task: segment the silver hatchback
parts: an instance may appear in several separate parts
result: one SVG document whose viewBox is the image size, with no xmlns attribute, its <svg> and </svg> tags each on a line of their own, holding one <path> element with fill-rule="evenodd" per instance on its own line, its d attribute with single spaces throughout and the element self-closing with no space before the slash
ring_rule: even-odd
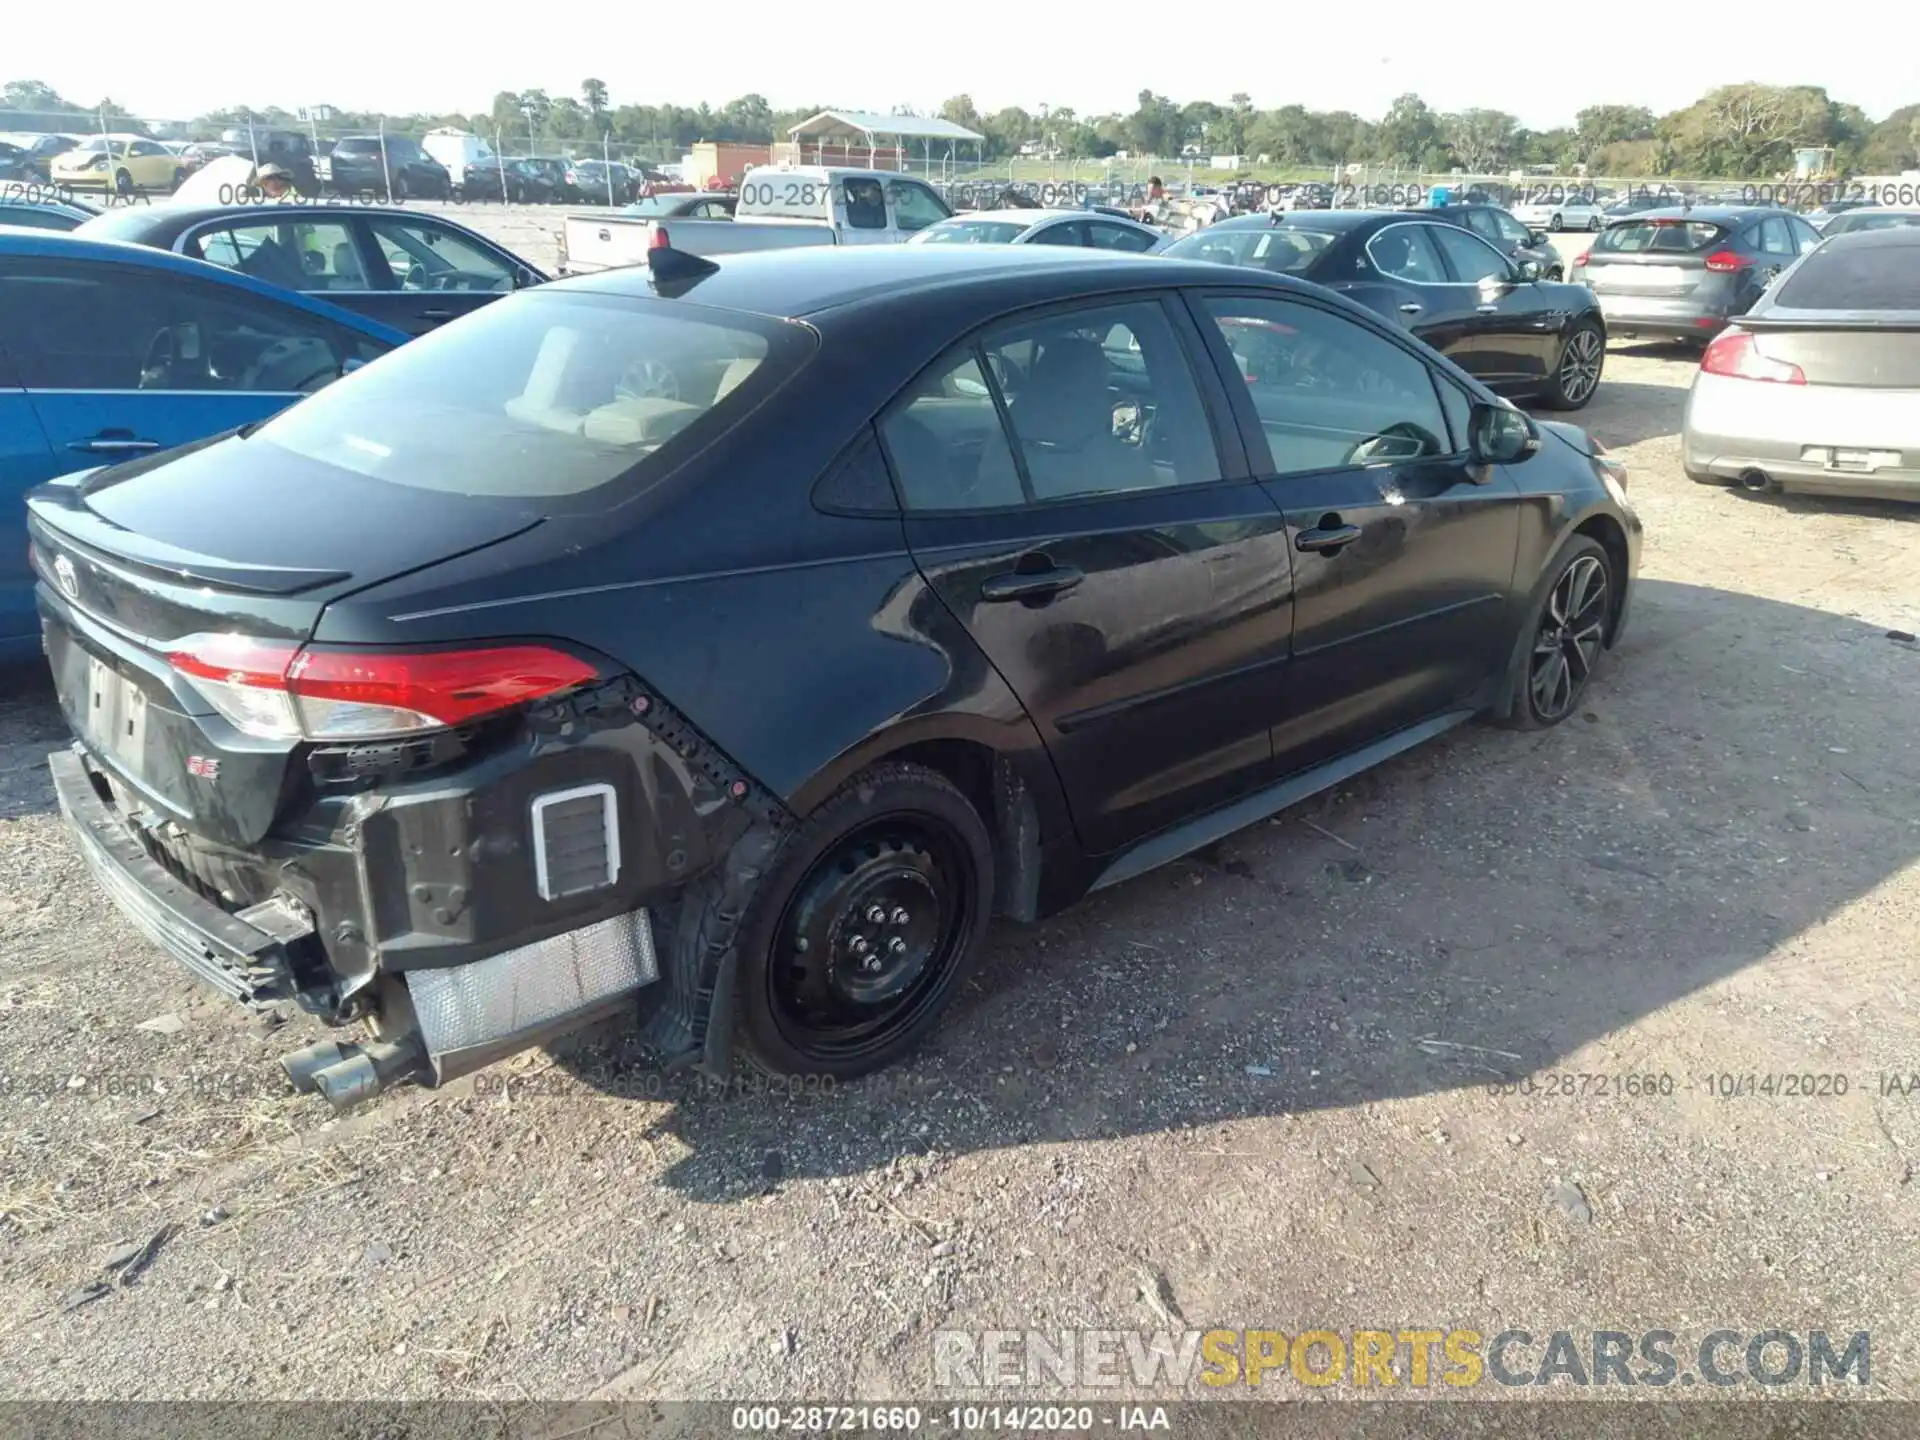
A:
<svg viewBox="0 0 1920 1440">
<path fill-rule="evenodd" d="M 1756 490 L 1801 490 L 1870 498 L 1920 500 L 1920 227 L 1898 227 L 1835 236 L 1793 265 L 1747 314 L 1732 322 L 1708 347 L 1689 394 L 1683 424 L 1683 465 L 1690 478 L 1705 483 L 1739 483 Z"/>
</svg>

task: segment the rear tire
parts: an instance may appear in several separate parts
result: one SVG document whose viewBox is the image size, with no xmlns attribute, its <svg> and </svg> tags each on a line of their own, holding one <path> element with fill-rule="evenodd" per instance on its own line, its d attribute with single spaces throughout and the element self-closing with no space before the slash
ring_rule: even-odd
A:
<svg viewBox="0 0 1920 1440">
<path fill-rule="evenodd" d="M 1605 338 L 1599 326 L 1590 321 L 1580 322 L 1567 336 L 1538 402 L 1542 407 L 1558 411 L 1574 411 L 1586 406 L 1597 392 L 1603 375 L 1606 351 Z"/>
<path fill-rule="evenodd" d="M 851 1079 L 892 1065 L 922 1042 L 975 964 L 992 913 L 994 868 L 991 835 L 967 798 L 943 776 L 922 766 L 889 762 L 862 772 L 815 810 L 781 845 L 746 904 L 733 949 L 737 966 L 738 1026 L 747 1063 L 768 1074 Z"/>
<path fill-rule="evenodd" d="M 1529 613 L 1519 644 L 1521 655 L 1514 673 L 1507 712 L 1495 722 L 1515 730 L 1540 730 L 1561 724 L 1579 709 L 1605 645 L 1617 607 L 1613 587 L 1618 583 L 1606 550 L 1588 535 L 1574 535 L 1555 557 Z"/>
<path fill-rule="evenodd" d="M 1591 233 L 1599 233 L 1604 227 L 1603 217 L 1597 214 L 1590 218 L 1588 228 Z"/>
<path fill-rule="evenodd" d="M 1554 213 L 1550 218 L 1548 227 L 1551 232 L 1560 232 L 1564 230 L 1565 226 L 1563 217 L 1558 213 Z"/>
</svg>

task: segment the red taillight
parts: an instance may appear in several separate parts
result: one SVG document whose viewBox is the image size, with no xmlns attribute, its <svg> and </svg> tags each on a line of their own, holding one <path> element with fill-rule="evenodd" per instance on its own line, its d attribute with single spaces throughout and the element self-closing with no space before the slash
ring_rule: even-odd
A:
<svg viewBox="0 0 1920 1440">
<path fill-rule="evenodd" d="M 1728 250 L 1721 250 L 1706 256 L 1705 265 L 1708 270 L 1718 273 L 1728 273 L 1735 272 L 1748 268 L 1750 262 L 1738 253 Z"/>
<path fill-rule="evenodd" d="M 1581 253 L 1575 257 L 1572 263 L 1576 268 L 1588 265 L 1590 258 L 1590 251 Z"/>
<path fill-rule="evenodd" d="M 175 643 L 167 658 L 236 728 L 259 739 L 359 740 L 397 736 L 458 725 L 572 688 L 596 676 L 593 665 L 543 646 L 519 645 L 453 651 L 413 652 L 301 648 L 292 642 L 259 640 L 235 635 L 194 635 Z"/>
<path fill-rule="evenodd" d="M 1761 354 L 1753 332 L 1735 328 L 1728 330 L 1709 343 L 1701 361 L 1702 372 L 1726 377 L 1800 385 L 1806 384 L 1803 371 L 1797 365 L 1773 359 Z"/>
<path fill-rule="evenodd" d="M 649 242 L 649 249 L 663 249 L 670 248 L 670 242 L 667 229 L 662 225 L 655 224 Z"/>
</svg>

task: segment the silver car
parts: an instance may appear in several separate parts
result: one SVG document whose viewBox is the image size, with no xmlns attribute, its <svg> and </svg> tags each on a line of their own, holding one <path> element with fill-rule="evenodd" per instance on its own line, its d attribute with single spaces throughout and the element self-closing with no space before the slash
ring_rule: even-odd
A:
<svg viewBox="0 0 1920 1440">
<path fill-rule="evenodd" d="M 966 212 L 928 226 L 910 237 L 909 244 L 1033 244 L 1073 246 L 1133 253 L 1153 253 L 1170 243 L 1169 235 L 1133 220 L 1086 209 L 1011 209 Z"/>
<path fill-rule="evenodd" d="M 1920 226 L 1861 231 L 1831 238 L 1790 267 L 1748 312 L 1734 321 L 1708 346 L 1688 397 L 1683 424 L 1683 464 L 1688 477 L 1703 483 L 1736 483 L 1761 491 L 1792 490 L 1861 497 L 1920 501 Z"/>
</svg>

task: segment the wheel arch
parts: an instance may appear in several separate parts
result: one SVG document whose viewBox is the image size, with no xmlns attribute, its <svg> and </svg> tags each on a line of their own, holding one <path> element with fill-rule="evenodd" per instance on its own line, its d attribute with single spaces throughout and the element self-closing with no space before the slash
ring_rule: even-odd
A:
<svg viewBox="0 0 1920 1440">
<path fill-rule="evenodd" d="M 1597 541 L 1606 552 L 1614 575 L 1613 593 L 1609 598 L 1609 612 L 1606 642 L 1610 649 L 1619 630 L 1626 600 L 1628 579 L 1631 567 L 1631 554 L 1625 530 L 1618 518 L 1605 511 L 1596 511 L 1577 523 L 1569 533 L 1573 535 L 1585 535 Z"/>
<path fill-rule="evenodd" d="M 788 804 L 798 816 L 810 813 L 859 773 L 881 763 L 912 763 L 931 769 L 955 785 L 979 814 L 994 842 L 996 915 L 1030 924 L 1043 913 L 1043 852 L 1078 845 L 1059 780 L 1032 724 L 1022 714 L 1017 729 L 983 716 L 948 713 L 918 717 L 873 734 L 826 765 L 793 795 Z M 1021 729 L 1031 741 L 1025 746 L 1009 745 Z"/>
<path fill-rule="evenodd" d="M 1618 518 L 1603 509 L 1593 509 L 1578 517 L 1557 533 L 1526 596 L 1520 619 L 1495 697 L 1487 713 L 1499 719 L 1511 714 L 1517 679 L 1525 668 L 1530 638 L 1527 620 L 1534 612 L 1546 587 L 1556 578 L 1561 554 L 1572 539 L 1585 536 L 1601 546 L 1615 572 L 1606 643 L 1609 649 L 1619 631 L 1626 601 L 1631 552 L 1624 528 Z"/>
</svg>

